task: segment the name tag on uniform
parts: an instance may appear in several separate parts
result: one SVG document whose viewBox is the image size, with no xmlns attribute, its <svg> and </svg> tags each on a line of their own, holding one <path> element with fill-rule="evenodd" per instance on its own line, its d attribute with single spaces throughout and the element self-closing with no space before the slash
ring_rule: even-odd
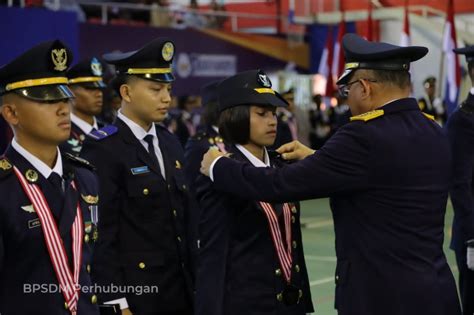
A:
<svg viewBox="0 0 474 315">
<path fill-rule="evenodd" d="M 142 166 L 140 167 L 132 168 L 131 171 L 133 175 L 138 175 L 143 174 L 151 172 L 150 171 L 148 167 L 149 166 Z"/>
<path fill-rule="evenodd" d="M 30 229 L 38 227 L 42 226 L 41 225 L 41 223 L 39 218 L 31 220 L 28 221 L 28 228 Z"/>
</svg>

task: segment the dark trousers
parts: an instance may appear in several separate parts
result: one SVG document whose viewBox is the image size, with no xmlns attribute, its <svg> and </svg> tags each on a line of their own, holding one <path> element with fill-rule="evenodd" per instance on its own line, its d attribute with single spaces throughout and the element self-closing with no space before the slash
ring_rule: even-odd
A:
<svg viewBox="0 0 474 315">
<path fill-rule="evenodd" d="M 466 247 L 462 250 L 456 250 L 456 259 L 459 272 L 459 288 L 463 311 L 463 315 L 474 315 L 474 271 L 467 269 L 466 252 Z"/>
</svg>

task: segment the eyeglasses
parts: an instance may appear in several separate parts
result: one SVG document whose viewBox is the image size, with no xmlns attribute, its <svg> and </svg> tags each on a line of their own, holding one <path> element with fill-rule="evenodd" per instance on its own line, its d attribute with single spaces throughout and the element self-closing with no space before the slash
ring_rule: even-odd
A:
<svg viewBox="0 0 474 315">
<path fill-rule="evenodd" d="M 343 85 L 339 86 L 338 91 L 340 96 L 346 98 L 348 97 L 350 86 L 363 80 L 370 82 L 378 82 L 378 81 L 374 79 L 364 78 L 360 78 L 358 79 Z"/>
</svg>

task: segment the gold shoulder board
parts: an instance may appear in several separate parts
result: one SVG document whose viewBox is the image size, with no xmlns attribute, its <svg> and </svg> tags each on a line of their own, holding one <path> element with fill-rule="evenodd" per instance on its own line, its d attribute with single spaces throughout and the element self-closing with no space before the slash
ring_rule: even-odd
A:
<svg viewBox="0 0 474 315">
<path fill-rule="evenodd" d="M 434 116 L 423 112 L 423 115 L 429 119 L 433 121 L 435 121 L 435 117 Z"/>
<path fill-rule="evenodd" d="M 355 116 L 351 117 L 350 120 L 351 121 L 362 121 L 366 122 L 368 121 L 384 115 L 384 110 L 375 110 Z"/>
</svg>

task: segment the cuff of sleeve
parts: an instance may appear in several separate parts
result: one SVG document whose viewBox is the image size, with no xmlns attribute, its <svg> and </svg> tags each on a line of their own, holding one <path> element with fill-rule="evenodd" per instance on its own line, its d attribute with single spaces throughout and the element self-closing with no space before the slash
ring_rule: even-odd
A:
<svg viewBox="0 0 474 315">
<path fill-rule="evenodd" d="M 121 310 L 129 308 L 129 306 L 127 302 L 126 298 L 120 298 L 115 300 L 104 302 L 104 304 L 119 304 Z"/>
<path fill-rule="evenodd" d="M 220 158 L 222 158 L 222 156 L 221 156 L 217 158 L 212 162 L 212 163 L 209 170 L 209 175 L 211 176 L 209 176 L 212 182 L 214 182 L 214 177 L 213 170 L 215 165 Z"/>
</svg>

